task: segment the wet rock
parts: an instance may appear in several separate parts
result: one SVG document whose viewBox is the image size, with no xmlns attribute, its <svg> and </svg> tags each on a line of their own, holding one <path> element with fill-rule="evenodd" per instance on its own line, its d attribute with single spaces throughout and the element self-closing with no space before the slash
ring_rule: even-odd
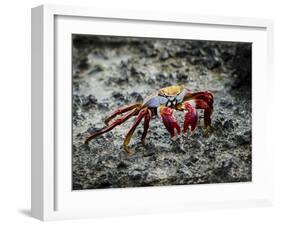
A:
<svg viewBox="0 0 281 226">
<path fill-rule="evenodd" d="M 220 66 L 221 64 L 221 62 L 216 58 L 209 58 L 205 60 L 206 67 L 211 70 L 212 70 Z"/>
<path fill-rule="evenodd" d="M 129 173 L 129 178 L 132 180 L 138 180 L 142 179 L 143 174 L 142 173 L 142 172 L 138 170 L 135 170 Z"/>
<path fill-rule="evenodd" d="M 222 99 L 220 102 L 221 106 L 225 108 L 232 109 L 233 109 L 233 102 L 226 99 Z"/>
<path fill-rule="evenodd" d="M 224 62 L 228 62 L 232 57 L 233 59 L 233 55 L 226 51 L 224 51 L 221 55 L 221 57 Z"/>
<path fill-rule="evenodd" d="M 235 89 L 240 88 L 243 86 L 247 86 L 251 85 L 252 80 L 251 79 L 252 70 L 251 63 L 252 65 L 251 56 L 251 52 L 252 46 L 245 43 L 241 45 L 237 46 L 236 53 L 234 57 L 233 58 L 233 65 L 235 69 L 232 73 L 236 75 L 234 81 L 233 79 L 232 88 Z"/>
<path fill-rule="evenodd" d="M 147 143 L 149 144 L 145 144 L 145 146 L 144 157 L 151 156 L 153 156 L 155 154 L 156 150 L 155 144 L 154 146 L 152 143 Z"/>
<path fill-rule="evenodd" d="M 166 73 L 158 73 L 160 74 L 156 75 L 156 80 L 160 82 L 165 80 L 168 79 L 169 75 Z"/>
<path fill-rule="evenodd" d="M 183 66 L 182 62 L 180 61 L 173 61 L 171 64 L 172 67 L 177 68 L 182 68 Z"/>
<path fill-rule="evenodd" d="M 108 188 L 112 186 L 114 182 L 114 180 L 110 174 L 109 172 L 106 174 L 101 174 L 98 179 L 97 182 L 97 183 L 96 187 L 101 188 Z"/>
<path fill-rule="evenodd" d="M 101 129 L 93 126 L 92 126 L 87 129 L 87 133 L 92 134 L 98 131 L 99 130 Z"/>
<path fill-rule="evenodd" d="M 86 58 L 85 58 L 81 60 L 78 66 L 79 69 L 82 70 L 87 70 L 89 67 L 88 59 Z"/>
<path fill-rule="evenodd" d="M 189 167 L 195 164 L 196 164 L 197 160 L 198 162 L 198 157 L 192 155 L 191 157 L 185 160 L 184 159 L 184 164 Z"/>
<path fill-rule="evenodd" d="M 129 165 L 126 161 L 120 161 L 118 165 L 117 164 L 117 169 L 122 170 L 122 169 L 126 169 Z"/>
<path fill-rule="evenodd" d="M 234 128 L 234 121 L 231 119 L 229 119 L 225 121 L 223 125 L 223 127 L 227 130 L 233 130 Z"/>
<path fill-rule="evenodd" d="M 107 133 L 105 134 L 106 138 L 110 139 L 111 138 L 113 137 L 113 134 L 109 132 L 110 133 Z"/>
<path fill-rule="evenodd" d="M 85 108 L 89 109 L 90 108 L 96 105 L 97 104 L 97 100 L 93 95 L 83 96 L 85 95 L 78 96 L 80 95 L 73 95 L 73 101 L 75 104 L 75 105 Z"/>
<path fill-rule="evenodd" d="M 231 167 L 232 166 L 231 161 L 226 161 L 228 162 L 223 162 L 221 167 L 217 168 L 214 170 L 213 171 L 213 172 L 216 177 L 216 179 L 213 179 L 219 181 L 224 180 L 228 180 L 229 174 Z"/>
<path fill-rule="evenodd" d="M 87 73 L 90 75 L 92 75 L 99 72 L 103 71 L 104 69 L 101 65 L 97 64 L 99 65 L 95 65 L 93 69 L 92 69 Z"/>
<path fill-rule="evenodd" d="M 187 81 L 188 79 L 188 75 L 185 73 L 177 73 L 176 76 L 177 80 L 182 82 L 183 81 Z"/>
<path fill-rule="evenodd" d="M 204 76 L 209 75 L 208 70 L 205 68 L 207 67 L 205 67 L 200 64 L 196 66 L 196 70 L 197 70 L 200 76 Z"/>
<path fill-rule="evenodd" d="M 245 134 L 241 135 L 243 134 L 237 134 L 235 137 L 236 142 L 239 146 L 240 145 L 250 144 L 251 140 L 251 138 L 248 134 L 244 135 Z"/>
<path fill-rule="evenodd" d="M 123 94 L 121 92 L 115 91 L 113 93 L 112 91 L 112 96 L 114 99 L 123 100 L 125 99 Z"/>
<path fill-rule="evenodd" d="M 104 102 L 99 102 L 97 106 L 99 108 L 97 109 L 104 110 L 109 110 L 109 104 Z"/>
<path fill-rule="evenodd" d="M 136 92 L 132 92 L 130 95 L 131 97 L 134 101 L 135 102 L 143 102 L 144 99 L 140 93 Z"/>
<path fill-rule="evenodd" d="M 160 54 L 159 58 L 162 62 L 163 61 L 169 58 L 169 55 L 167 51 L 162 51 Z"/>
<path fill-rule="evenodd" d="M 142 54 L 143 53 L 144 56 L 152 57 L 156 57 L 158 53 L 156 49 L 155 50 L 153 45 L 142 45 L 144 46 L 140 46 L 140 50 Z"/>
<path fill-rule="evenodd" d="M 131 75 L 134 76 L 141 74 L 140 73 L 136 68 L 135 66 L 132 66 L 130 70 Z"/>
<path fill-rule="evenodd" d="M 73 121 L 74 125 L 78 125 L 78 124 L 86 119 L 84 115 L 85 114 L 74 112 L 73 115 Z"/>
<path fill-rule="evenodd" d="M 175 57 L 180 57 L 181 58 L 187 56 L 189 52 L 188 51 L 186 48 L 178 48 L 176 51 L 175 55 L 177 56 Z"/>
<path fill-rule="evenodd" d="M 243 134 L 244 138 L 245 141 L 250 143 L 252 139 L 252 131 L 250 130 L 246 130 L 246 132 L 245 130 Z"/>
<path fill-rule="evenodd" d="M 96 97 L 90 94 L 91 95 L 87 96 L 87 100 L 86 105 L 93 105 L 97 104 L 97 99 L 95 98 Z"/>
</svg>

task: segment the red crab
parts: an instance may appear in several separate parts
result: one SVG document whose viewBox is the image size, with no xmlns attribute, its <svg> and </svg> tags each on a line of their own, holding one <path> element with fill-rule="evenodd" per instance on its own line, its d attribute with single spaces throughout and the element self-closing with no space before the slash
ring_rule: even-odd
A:
<svg viewBox="0 0 281 226">
<path fill-rule="evenodd" d="M 127 153 L 131 153 L 128 145 L 135 130 L 144 117 L 144 128 L 141 139 L 143 145 L 145 140 L 149 126 L 150 121 L 153 115 L 158 115 L 173 139 L 176 135 L 176 131 L 180 135 L 181 132 L 179 124 L 173 114 L 174 110 L 182 111 L 186 111 L 183 127 L 183 132 L 185 135 L 189 129 L 192 133 L 197 126 L 198 118 L 198 114 L 196 109 L 204 109 L 204 124 L 207 133 L 209 131 L 211 124 L 211 116 L 213 109 L 213 95 L 210 91 L 196 92 L 191 92 L 183 86 L 177 85 L 175 86 L 166 87 L 161 89 L 153 95 L 148 97 L 141 103 L 137 103 L 119 108 L 110 115 L 105 121 L 106 126 L 88 137 L 85 141 L 86 145 L 94 138 L 111 130 L 124 122 L 133 116 L 137 116 L 132 126 L 128 132 L 124 140 L 123 147 Z M 121 116 L 111 123 L 110 123 L 117 115 Z"/>
</svg>

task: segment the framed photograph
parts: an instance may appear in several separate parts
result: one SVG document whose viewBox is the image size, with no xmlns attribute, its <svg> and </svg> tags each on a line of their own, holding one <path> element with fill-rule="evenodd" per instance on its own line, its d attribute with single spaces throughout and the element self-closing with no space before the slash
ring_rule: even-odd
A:
<svg viewBox="0 0 281 226">
<path fill-rule="evenodd" d="M 272 172 L 272 151 L 269 147 L 266 122 L 267 116 L 266 106 L 270 104 L 267 93 L 271 92 L 272 79 L 273 21 L 262 19 L 187 15 L 166 13 L 130 12 L 72 7 L 45 5 L 32 9 L 32 216 L 44 220 L 168 212 L 210 208 L 249 207 L 271 205 L 273 198 Z"/>
</svg>

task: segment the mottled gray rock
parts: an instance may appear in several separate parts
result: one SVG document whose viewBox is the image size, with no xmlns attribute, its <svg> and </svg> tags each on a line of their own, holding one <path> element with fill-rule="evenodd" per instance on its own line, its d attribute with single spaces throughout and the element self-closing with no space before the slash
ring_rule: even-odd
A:
<svg viewBox="0 0 281 226">
<path fill-rule="evenodd" d="M 113 37 L 84 36 L 76 35 L 73 41 L 73 135 L 72 167 L 73 190 L 86 189 L 135 187 L 140 186 L 153 186 L 251 181 L 252 158 L 251 147 L 252 134 L 251 127 L 251 57 L 251 44 L 238 43 L 179 40 L 165 40 Z M 141 122 L 137 128 L 129 146 L 135 154 L 129 155 L 123 151 L 122 145 L 124 138 L 133 122 L 133 118 L 109 132 L 94 139 L 88 145 L 84 144 L 85 138 L 106 125 L 102 122 L 111 112 L 124 105 L 136 102 L 141 102 L 147 97 L 163 87 L 176 84 L 182 84 L 192 91 L 210 90 L 214 95 L 215 99 L 212 120 L 213 132 L 207 136 L 204 135 L 203 120 L 203 112 L 199 110 L 199 124 L 194 134 L 180 137 L 173 142 L 160 119 L 156 116 L 151 120 L 145 146 L 141 144 L 140 139 L 143 130 Z M 182 129 L 184 114 L 177 112 L 176 116 Z"/>
</svg>

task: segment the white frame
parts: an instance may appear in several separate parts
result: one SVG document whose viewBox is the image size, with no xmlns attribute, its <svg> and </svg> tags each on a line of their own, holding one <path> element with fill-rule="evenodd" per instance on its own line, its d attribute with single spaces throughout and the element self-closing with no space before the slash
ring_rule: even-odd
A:
<svg viewBox="0 0 281 226">
<path fill-rule="evenodd" d="M 143 206 L 139 206 L 132 204 L 126 207 L 122 206 L 118 211 L 117 207 L 107 211 L 104 209 L 98 212 L 95 208 L 79 210 L 74 208 L 70 210 L 64 210 L 56 209 L 56 203 L 59 197 L 57 190 L 57 176 L 55 168 L 58 164 L 57 155 L 55 151 L 55 131 L 57 124 L 57 120 L 55 117 L 55 89 L 57 82 L 54 76 L 57 69 L 55 67 L 55 56 L 56 48 L 59 49 L 55 44 L 55 34 L 58 33 L 55 29 L 55 17 L 64 16 L 78 18 L 97 18 L 101 19 L 106 18 L 114 22 L 118 20 L 125 21 L 141 21 L 147 23 L 158 22 L 164 24 L 191 24 L 209 26 L 219 26 L 223 28 L 234 27 L 249 29 L 263 29 L 266 33 L 265 66 L 267 77 L 261 76 L 269 81 L 266 86 L 270 93 L 272 84 L 273 40 L 273 23 L 271 20 L 247 18 L 208 16 L 174 14 L 168 13 L 138 12 L 94 9 L 86 8 L 64 6 L 44 5 L 32 9 L 32 203 L 32 216 L 44 220 L 118 215 L 170 211 L 175 211 L 191 209 L 239 207 L 240 206 L 255 206 L 272 204 L 273 198 L 273 187 L 271 178 L 267 178 L 265 186 L 256 191 L 255 195 L 248 198 L 241 194 L 235 200 L 217 199 L 217 201 L 209 200 L 205 196 L 206 200 L 193 200 L 191 203 L 168 200 L 169 208 L 161 208 L 161 195 L 170 194 L 175 191 L 185 195 L 192 192 L 191 190 L 199 190 L 202 188 L 194 186 L 187 190 L 185 186 L 175 186 L 159 188 L 154 188 L 132 189 L 126 191 L 129 198 L 135 195 L 141 196 L 144 193 L 156 196 L 160 194 L 153 209 Z M 265 142 L 264 147 L 267 153 L 264 157 L 268 160 L 262 165 L 268 172 L 272 172 L 272 157 L 273 151 L 268 148 L 268 144 Z M 107 190 L 106 193 L 100 191 L 99 196 L 112 196 L 120 191 L 116 190 L 112 191 Z M 239 190 L 241 185 L 226 185 L 226 189 Z M 204 185 L 203 191 L 207 187 L 211 191 L 217 189 L 216 185 Z M 73 207 L 78 204 L 77 203 L 66 203 Z M 92 194 L 83 192 L 87 196 Z M 264 118 L 265 114 L 260 116 Z"/>
</svg>

